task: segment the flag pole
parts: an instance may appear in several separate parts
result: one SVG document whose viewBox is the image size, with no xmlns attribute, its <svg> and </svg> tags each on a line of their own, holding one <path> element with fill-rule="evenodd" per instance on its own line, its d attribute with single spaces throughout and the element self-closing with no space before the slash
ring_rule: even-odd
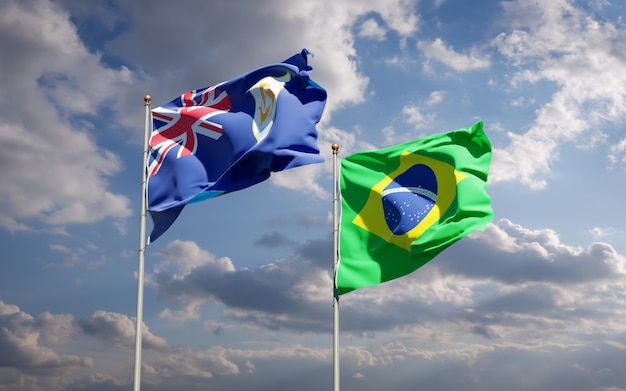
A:
<svg viewBox="0 0 626 391">
<path fill-rule="evenodd" d="M 339 148 L 339 144 L 332 144 L 333 156 L 333 258 L 333 320 L 333 361 L 334 365 L 333 372 L 334 391 L 340 391 L 339 360 L 339 296 L 336 284 L 336 279 L 338 263 L 338 207 L 337 164 L 337 156 Z"/>
<path fill-rule="evenodd" d="M 142 175 L 141 198 L 140 221 L 140 238 L 138 264 L 137 306 L 136 323 L 135 349 L 134 372 L 134 391 L 140 391 L 141 371 L 142 332 L 144 276 L 144 263 L 146 243 L 146 224 L 147 202 L 147 166 L 149 151 L 149 138 L 151 127 L 151 112 L 150 108 L 151 104 L 151 96 L 146 94 L 144 98 L 145 106 L 145 118 Z"/>
</svg>

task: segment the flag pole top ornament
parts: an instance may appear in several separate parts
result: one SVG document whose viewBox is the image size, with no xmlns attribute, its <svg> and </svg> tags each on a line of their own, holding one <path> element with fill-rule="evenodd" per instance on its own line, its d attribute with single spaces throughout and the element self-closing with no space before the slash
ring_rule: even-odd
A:
<svg viewBox="0 0 626 391">
<path fill-rule="evenodd" d="M 335 143 L 331 145 L 331 147 L 333 151 L 333 154 L 337 154 L 339 149 L 339 145 Z"/>
<path fill-rule="evenodd" d="M 144 101 L 146 105 L 150 104 L 151 102 L 151 96 L 149 95 L 145 95 L 144 97 Z"/>
</svg>

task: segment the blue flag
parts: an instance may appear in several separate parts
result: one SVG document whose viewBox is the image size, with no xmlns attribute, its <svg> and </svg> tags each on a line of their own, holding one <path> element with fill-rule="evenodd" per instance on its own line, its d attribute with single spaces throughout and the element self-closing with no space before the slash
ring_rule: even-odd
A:
<svg viewBox="0 0 626 391">
<path fill-rule="evenodd" d="M 322 116 L 326 101 L 326 91 L 308 77 L 312 69 L 307 63 L 306 49 L 281 63 L 271 65 L 251 71 L 232 80 L 210 87 L 187 92 L 168 103 L 152 110 L 153 128 L 151 136 L 147 191 L 148 209 L 153 221 L 153 229 L 148 242 L 153 242 L 171 226 L 186 204 L 212 198 L 227 193 L 243 189 L 265 180 L 274 172 L 323 161 L 316 143 L 317 139 L 316 125 Z"/>
</svg>

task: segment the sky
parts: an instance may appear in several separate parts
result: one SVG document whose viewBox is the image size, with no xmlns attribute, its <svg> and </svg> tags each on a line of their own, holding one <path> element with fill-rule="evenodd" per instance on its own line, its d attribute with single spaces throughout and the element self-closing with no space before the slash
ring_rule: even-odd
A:
<svg viewBox="0 0 626 391">
<path fill-rule="evenodd" d="M 145 94 L 156 107 L 189 90 L 210 86 L 309 49 L 312 78 L 329 92 L 319 130 L 318 146 L 326 162 L 281 172 L 250 188 L 187 207 L 169 230 L 146 249 L 142 390 L 322 390 L 332 388 L 332 143 L 339 144 L 339 158 L 482 122 L 494 149 L 488 187 L 495 215 L 484 231 L 470 234 L 411 275 L 343 295 L 340 301 L 340 376 L 342 390 L 485 390 L 626 391 L 626 217 L 623 206 L 626 189 L 626 4 L 616 0 L 486 1 L 439 0 L 197 1 L 162 1 L 3 0 L 0 4 L 0 247 L 0 391 L 132 390 L 133 374 Z"/>
</svg>

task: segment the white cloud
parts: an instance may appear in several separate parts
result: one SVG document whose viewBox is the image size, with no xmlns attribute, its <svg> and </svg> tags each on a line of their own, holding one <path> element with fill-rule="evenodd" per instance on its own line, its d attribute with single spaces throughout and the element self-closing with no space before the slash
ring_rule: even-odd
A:
<svg viewBox="0 0 626 391">
<path fill-rule="evenodd" d="M 624 167 L 626 170 L 626 136 L 619 141 L 619 142 L 615 144 L 610 146 L 608 158 L 611 167 Z"/>
<path fill-rule="evenodd" d="M 386 31 L 383 27 L 381 27 L 375 19 L 370 18 L 363 22 L 360 27 L 357 36 L 361 37 L 373 39 L 378 41 L 382 41 L 385 39 Z"/>
<path fill-rule="evenodd" d="M 68 342 L 73 331 L 72 315 L 53 315 L 47 312 L 42 314 L 37 321 L 30 315 L 21 311 L 18 306 L 7 304 L 0 300 L 0 368 L 17 368 L 29 372 L 45 376 L 50 369 L 61 371 L 58 373 L 66 373 L 81 367 L 93 367 L 93 360 L 89 357 L 80 357 L 76 355 L 59 354 L 55 350 L 43 345 L 44 342 L 59 344 Z M 27 376 L 19 375 L 19 377 L 26 378 Z"/>
<path fill-rule="evenodd" d="M 301 50 L 303 45 L 315 55 L 310 61 L 313 68 L 312 78 L 328 90 L 329 99 L 325 116 L 329 116 L 340 107 L 363 101 L 368 79 L 358 70 L 355 57 L 354 41 L 351 29 L 361 15 L 372 12 L 385 11 L 384 19 L 391 29 L 406 29 L 405 24 L 410 23 L 413 13 L 389 12 L 385 8 L 398 8 L 393 5 L 383 7 L 375 2 L 365 2 L 351 1 L 349 5 L 332 1 L 286 3 L 282 0 L 274 0 L 264 5 L 263 10 L 278 9 L 282 12 L 259 12 L 258 7 L 251 7 L 244 1 L 231 1 L 220 5 L 220 13 L 226 16 L 237 15 L 237 20 L 247 26 L 247 31 L 261 31 L 265 41 L 263 45 L 252 41 L 247 33 L 238 34 L 230 29 L 231 19 L 227 17 L 212 20 L 211 24 L 205 23 L 207 17 L 193 8 L 180 8 L 178 15 L 185 23 L 197 26 L 199 35 L 211 36 L 217 31 L 231 31 L 227 45 L 214 46 L 210 41 L 190 43 L 177 38 L 177 26 L 173 24 L 160 24 L 157 30 L 152 24 L 154 20 L 163 20 L 169 16 L 168 2 L 162 1 L 140 1 L 124 4 L 126 12 L 143 14 L 144 18 L 138 18 L 132 29 L 116 38 L 111 44 L 111 49 L 132 63 L 145 63 L 149 70 L 160 75 L 158 90 L 151 94 L 156 98 L 169 91 L 182 91 L 212 84 L 234 77 L 252 67 L 261 66 L 282 60 Z M 170 47 L 170 55 L 162 56 L 161 47 Z M 179 61 L 182 57 L 191 65 L 181 68 Z M 156 103 L 172 97 L 168 95 L 155 99 Z M 150 42 L 145 42 L 146 33 L 154 38 Z M 207 74 L 207 69 L 211 69 L 211 75 Z"/>
<path fill-rule="evenodd" d="M 118 157 L 109 151 L 98 147 L 90 133 L 89 126 L 72 122 L 71 117 L 77 114 L 94 114 L 99 110 L 99 106 L 111 98 L 118 87 L 129 82 L 131 73 L 126 69 L 112 70 L 102 65 L 99 55 L 90 53 L 83 45 L 66 13 L 48 0 L 39 0 L 32 2 L 3 2 L 0 8 L 0 48 L 12 56 L 4 56 L 0 64 L 1 70 L 0 82 L 3 92 L 0 100 L 4 113 L 0 131 L 0 147 L 1 151 L 0 180 L 3 184 L 0 190 L 0 207 L 5 211 L 0 223 L 7 230 L 27 230 L 29 221 L 36 220 L 55 225 L 95 222 L 109 217 L 124 219 L 130 215 L 129 199 L 108 190 L 107 178 L 119 172 L 122 166 Z"/>
<path fill-rule="evenodd" d="M 122 314 L 100 310 L 94 312 L 91 316 L 79 320 L 78 324 L 84 333 L 107 342 L 113 343 L 119 346 L 123 346 L 129 348 L 134 348 L 135 344 L 135 321 Z M 168 348 L 168 343 L 162 338 L 151 333 L 148 327 L 144 323 L 142 330 L 143 348 L 163 352 Z"/>
<path fill-rule="evenodd" d="M 626 47 L 626 31 L 608 22 L 600 22 L 591 18 L 568 2 L 563 0 L 540 3 L 524 0 L 504 4 L 509 24 L 516 28 L 510 33 L 502 33 L 492 43 L 518 70 L 512 81 L 513 85 L 528 82 L 548 81 L 555 84 L 558 89 L 552 96 L 552 100 L 539 109 L 534 123 L 524 135 L 510 135 L 512 143 L 503 150 L 495 150 L 490 179 L 495 182 L 517 180 L 532 188 L 543 188 L 546 184 L 545 180 L 536 178 L 542 173 L 547 171 L 558 156 L 559 145 L 563 142 L 572 142 L 601 122 L 619 120 L 626 116 L 626 74 L 622 71 L 626 65 L 626 58 L 623 54 Z"/>
<path fill-rule="evenodd" d="M 424 53 L 426 60 L 423 67 L 427 70 L 432 70 L 433 66 L 431 62 L 435 61 L 445 66 L 458 72 L 467 72 L 473 70 L 489 68 L 491 61 L 485 56 L 480 54 L 476 49 L 472 48 L 468 54 L 461 54 L 454 51 L 454 49 L 448 47 L 442 39 L 438 38 L 431 42 L 423 41 L 418 42 L 417 47 Z"/>
<path fill-rule="evenodd" d="M 72 324 L 73 320 L 73 316 L 68 314 L 54 315 L 48 312 L 44 312 L 39 317 L 37 321 L 37 326 L 41 328 L 42 332 L 42 341 L 49 343 L 62 343 L 69 342 L 74 332 L 74 328 Z"/>
<path fill-rule="evenodd" d="M 597 239 L 602 238 L 609 236 L 618 235 L 624 234 L 624 231 L 619 230 L 612 227 L 593 227 L 593 228 L 589 230 L 589 231 L 593 237 Z"/>
<path fill-rule="evenodd" d="M 441 91 L 432 91 L 429 95 L 428 100 L 427 98 L 426 105 L 429 106 L 433 106 L 441 103 L 443 100 L 445 96 L 445 92 Z"/>
<path fill-rule="evenodd" d="M 198 246 L 196 242 L 188 241 L 176 240 L 171 242 L 163 249 L 160 250 L 155 254 L 165 259 L 165 260 L 157 264 L 154 269 L 157 273 L 172 265 L 178 265 L 180 274 L 188 274 L 195 268 L 207 265 L 221 272 L 230 272 L 236 270 L 230 259 L 226 257 L 218 259 L 212 254 Z"/>
<path fill-rule="evenodd" d="M 435 118 L 435 114 L 431 113 L 425 114 L 419 106 L 413 105 L 407 105 L 402 108 L 402 113 L 406 118 L 406 122 L 414 126 L 414 129 L 420 129 L 427 128 L 433 122 Z"/>
</svg>

